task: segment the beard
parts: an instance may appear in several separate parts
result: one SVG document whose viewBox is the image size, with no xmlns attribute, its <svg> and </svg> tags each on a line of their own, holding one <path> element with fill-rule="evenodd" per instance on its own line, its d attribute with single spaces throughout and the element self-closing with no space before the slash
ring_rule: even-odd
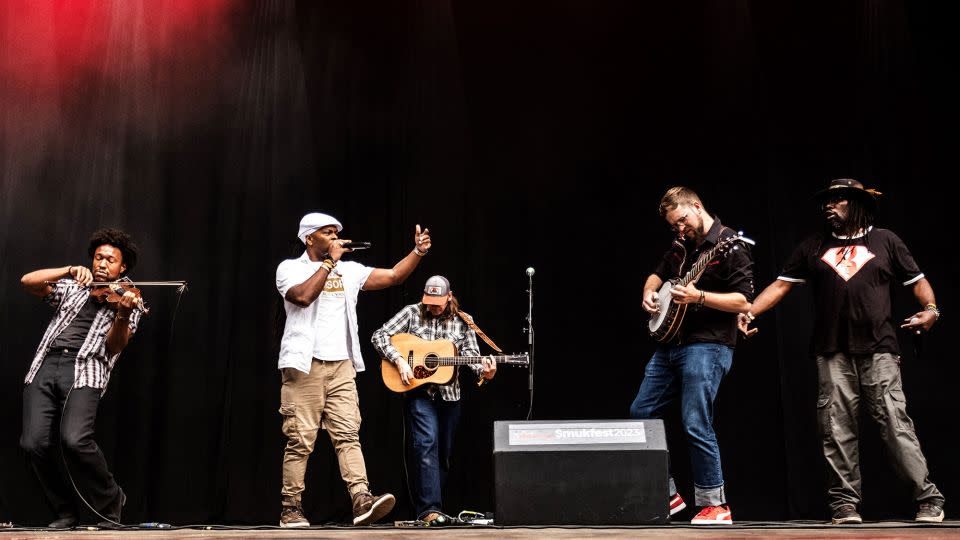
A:
<svg viewBox="0 0 960 540">
<path fill-rule="evenodd" d="M 444 319 L 449 318 L 451 313 L 450 302 L 448 302 L 444 308 L 439 314 L 435 315 L 432 313 L 427 305 L 422 305 L 421 313 L 421 317 L 425 320 L 440 319 Z"/>
<path fill-rule="evenodd" d="M 825 212 L 825 216 L 826 226 L 833 232 L 838 235 L 848 235 L 858 232 L 850 230 L 855 227 L 854 223 L 850 220 L 849 216 L 841 216 L 834 212 Z"/>
<path fill-rule="evenodd" d="M 699 243 L 706 237 L 707 233 L 704 226 L 702 221 L 695 227 L 690 227 L 689 232 L 684 234 L 685 238 L 692 240 L 697 243 Z"/>
</svg>

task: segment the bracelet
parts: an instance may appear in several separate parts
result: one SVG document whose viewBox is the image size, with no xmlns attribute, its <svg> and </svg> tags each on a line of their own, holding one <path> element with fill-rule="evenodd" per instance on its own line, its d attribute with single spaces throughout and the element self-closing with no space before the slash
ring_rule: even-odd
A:
<svg viewBox="0 0 960 540">
<path fill-rule="evenodd" d="M 418 247 L 416 247 L 414 248 L 414 252 L 417 256 L 422 257 L 424 257 L 429 252 L 425 251 L 421 252 Z"/>
<path fill-rule="evenodd" d="M 933 312 L 936 318 L 939 319 L 940 315 L 940 311 L 935 303 L 931 303 L 927 304 L 924 308 L 925 311 L 929 311 Z"/>
<path fill-rule="evenodd" d="M 753 322 L 754 321 L 756 317 L 752 314 L 753 313 L 749 311 L 744 314 L 747 319 L 749 322 Z"/>
<path fill-rule="evenodd" d="M 705 299 L 705 293 L 702 289 L 700 292 L 701 293 L 698 302 L 697 301 L 698 306 L 702 307 L 704 305 Z"/>
</svg>

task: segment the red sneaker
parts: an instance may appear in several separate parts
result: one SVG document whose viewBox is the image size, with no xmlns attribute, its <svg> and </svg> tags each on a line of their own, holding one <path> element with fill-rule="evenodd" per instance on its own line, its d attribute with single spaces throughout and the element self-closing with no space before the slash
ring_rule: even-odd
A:
<svg viewBox="0 0 960 540">
<path fill-rule="evenodd" d="M 732 525 L 732 515 L 729 507 L 725 505 L 713 506 L 705 507 L 692 519 L 691 524 L 698 525 Z"/>
<path fill-rule="evenodd" d="M 669 514 L 672 516 L 686 508 L 685 502 L 683 500 L 681 496 L 677 493 L 672 496 L 669 501 Z"/>
</svg>

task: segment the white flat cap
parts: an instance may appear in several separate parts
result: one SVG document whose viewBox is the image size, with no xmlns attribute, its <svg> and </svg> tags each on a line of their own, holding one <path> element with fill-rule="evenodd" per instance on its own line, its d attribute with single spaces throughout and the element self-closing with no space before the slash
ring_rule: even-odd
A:
<svg viewBox="0 0 960 540">
<path fill-rule="evenodd" d="M 321 213 L 311 213 L 304 216 L 300 222 L 298 236 L 301 241 L 306 245 L 306 236 L 318 229 L 330 225 L 335 225 L 338 232 L 342 231 L 343 227 L 341 223 L 335 218 L 329 215 Z"/>
</svg>

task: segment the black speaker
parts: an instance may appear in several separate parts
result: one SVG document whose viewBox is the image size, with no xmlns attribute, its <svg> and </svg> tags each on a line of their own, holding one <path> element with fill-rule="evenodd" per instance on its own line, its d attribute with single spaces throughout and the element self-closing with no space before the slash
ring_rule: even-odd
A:
<svg viewBox="0 0 960 540">
<path fill-rule="evenodd" d="M 623 525 L 668 522 L 668 454 L 662 420 L 605 420 L 583 421 L 560 420 L 556 421 L 499 421 L 494 423 L 495 524 L 500 525 Z"/>
</svg>

